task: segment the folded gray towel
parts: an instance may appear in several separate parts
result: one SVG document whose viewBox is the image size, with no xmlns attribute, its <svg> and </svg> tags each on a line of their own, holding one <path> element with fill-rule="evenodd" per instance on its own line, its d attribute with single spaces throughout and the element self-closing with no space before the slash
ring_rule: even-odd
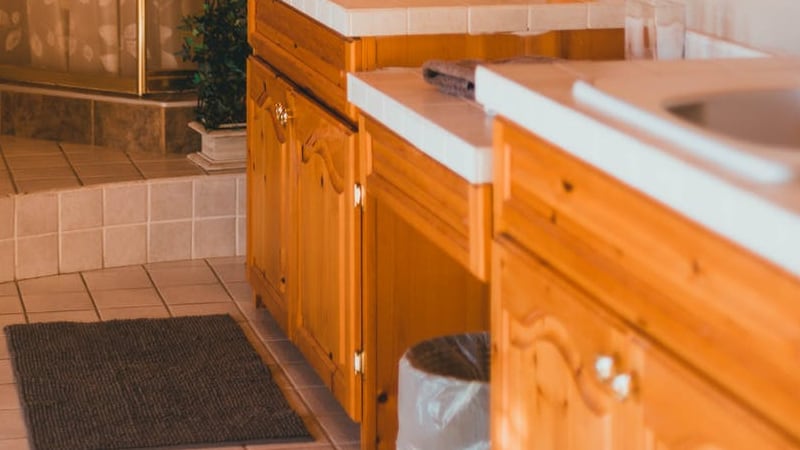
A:
<svg viewBox="0 0 800 450">
<path fill-rule="evenodd" d="M 422 67 L 423 77 L 425 81 L 435 86 L 443 93 L 474 100 L 474 92 L 475 70 L 478 65 L 483 63 L 492 64 L 521 63 L 535 63 L 552 62 L 559 59 L 553 57 L 533 55 L 531 56 L 523 56 L 491 61 L 485 61 L 474 59 L 467 59 L 451 61 L 443 60 L 427 60 Z"/>
</svg>

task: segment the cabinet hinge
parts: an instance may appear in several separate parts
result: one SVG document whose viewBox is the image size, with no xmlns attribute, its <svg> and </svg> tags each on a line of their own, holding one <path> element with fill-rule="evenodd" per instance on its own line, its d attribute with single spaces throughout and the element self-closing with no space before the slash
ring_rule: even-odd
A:
<svg viewBox="0 0 800 450">
<path fill-rule="evenodd" d="M 354 186 L 353 195 L 354 193 L 354 206 L 357 207 L 361 207 L 363 198 L 362 192 L 362 188 L 360 184 L 356 183 Z"/>
<path fill-rule="evenodd" d="M 363 375 L 363 351 L 359 351 L 354 353 L 354 372 L 359 375 Z"/>
</svg>

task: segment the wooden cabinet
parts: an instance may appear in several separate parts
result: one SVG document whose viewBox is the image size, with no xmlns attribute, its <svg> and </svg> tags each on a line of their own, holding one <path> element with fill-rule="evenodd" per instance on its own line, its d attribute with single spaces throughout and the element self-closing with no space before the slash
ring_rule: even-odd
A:
<svg viewBox="0 0 800 450">
<path fill-rule="evenodd" d="M 248 239 L 247 263 L 249 270 L 249 278 L 258 302 L 268 307 L 284 330 L 288 330 L 289 312 L 287 297 L 288 261 L 290 241 L 289 237 L 290 197 L 294 192 L 290 188 L 290 153 L 285 130 L 278 117 L 286 108 L 290 91 L 289 85 L 264 65 L 252 59 L 248 61 L 248 161 L 247 168 L 248 212 L 247 217 Z"/>
<path fill-rule="evenodd" d="M 364 394 L 364 419 L 362 423 L 362 448 L 393 449 L 397 434 L 397 404 L 398 362 L 407 349 L 420 341 L 444 335 L 488 330 L 489 320 L 488 284 L 486 279 L 488 264 L 486 252 L 489 241 L 489 185 L 471 185 L 371 119 L 363 119 L 360 126 L 367 188 L 364 212 L 364 265 L 365 269 L 364 298 L 364 319 L 366 375 Z"/>
<path fill-rule="evenodd" d="M 798 410 L 793 387 L 800 381 L 794 355 L 783 346 L 795 340 L 797 313 L 790 300 L 798 290 L 797 280 L 564 152 L 501 118 L 495 125 L 494 241 L 492 251 L 492 332 L 494 356 L 492 378 L 492 430 L 495 449 L 565 449 L 576 448 L 651 449 L 703 449 L 800 448 L 794 429 Z"/>
<path fill-rule="evenodd" d="M 356 134 L 351 128 L 302 94 L 296 94 L 291 109 L 291 146 L 295 158 L 296 178 L 294 187 L 297 211 L 293 224 L 297 237 L 297 283 L 293 306 L 295 310 L 291 327 L 293 339 L 351 417 L 360 419 L 361 401 L 361 376 L 355 372 L 354 356 L 361 348 L 361 281 L 360 277 L 361 235 L 361 209 L 354 197 L 357 176 L 356 151 Z"/>
<path fill-rule="evenodd" d="M 249 62 L 249 107 L 251 124 L 248 128 L 249 157 L 248 164 L 249 208 L 248 213 L 250 279 L 256 294 L 302 351 L 308 360 L 351 417 L 360 419 L 361 399 L 361 376 L 354 371 L 353 355 L 361 349 L 360 240 L 360 206 L 355 203 L 353 191 L 356 177 L 356 134 L 350 126 L 316 103 L 253 56 Z"/>
</svg>

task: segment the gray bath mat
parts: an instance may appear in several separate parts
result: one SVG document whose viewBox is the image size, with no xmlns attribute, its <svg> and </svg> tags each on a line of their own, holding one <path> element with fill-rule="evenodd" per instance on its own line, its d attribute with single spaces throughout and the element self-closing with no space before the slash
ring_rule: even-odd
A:
<svg viewBox="0 0 800 450">
<path fill-rule="evenodd" d="M 281 442 L 312 439 L 300 417 L 292 410 L 257 353 L 251 346 L 239 325 L 228 315 L 177 318 L 121 320 L 93 323 L 66 322 L 12 325 L 5 328 L 18 387 L 27 423 L 31 448 L 39 450 L 100 450 L 215 444 L 225 442 L 244 443 Z"/>
</svg>

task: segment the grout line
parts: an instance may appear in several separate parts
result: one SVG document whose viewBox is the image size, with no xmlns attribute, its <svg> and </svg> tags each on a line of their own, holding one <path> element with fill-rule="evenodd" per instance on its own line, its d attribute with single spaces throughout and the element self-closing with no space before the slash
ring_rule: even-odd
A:
<svg viewBox="0 0 800 450">
<path fill-rule="evenodd" d="M 79 272 L 79 275 L 86 291 L 89 297 L 99 321 L 104 321 L 102 315 L 101 315 L 93 294 L 89 287 L 84 275 L 84 272 Z"/>
<path fill-rule="evenodd" d="M 30 323 L 29 316 L 23 297 L 21 290 L 21 286 L 20 288 L 18 280 L 13 280 L 17 291 L 18 298 L 22 308 L 22 312 L 25 320 L 25 323 Z"/>
<path fill-rule="evenodd" d="M 76 168 L 70 159 L 68 154 L 62 147 L 60 142 L 56 141 L 55 143 L 61 153 L 62 156 L 66 161 L 78 182 L 81 187 L 85 186 L 84 182 L 78 173 Z"/>
<path fill-rule="evenodd" d="M 20 189 L 15 178 L 1 145 L 0 148 L 0 159 L 2 159 L 3 164 L 5 167 L 15 192 L 14 191 L 15 195 L 20 193 Z"/>
<path fill-rule="evenodd" d="M 169 305 L 166 301 L 160 287 L 156 283 L 146 265 L 147 264 L 142 264 L 138 266 L 141 266 L 144 271 L 156 293 L 167 311 L 170 317 L 175 317 L 173 312 Z"/>
</svg>

